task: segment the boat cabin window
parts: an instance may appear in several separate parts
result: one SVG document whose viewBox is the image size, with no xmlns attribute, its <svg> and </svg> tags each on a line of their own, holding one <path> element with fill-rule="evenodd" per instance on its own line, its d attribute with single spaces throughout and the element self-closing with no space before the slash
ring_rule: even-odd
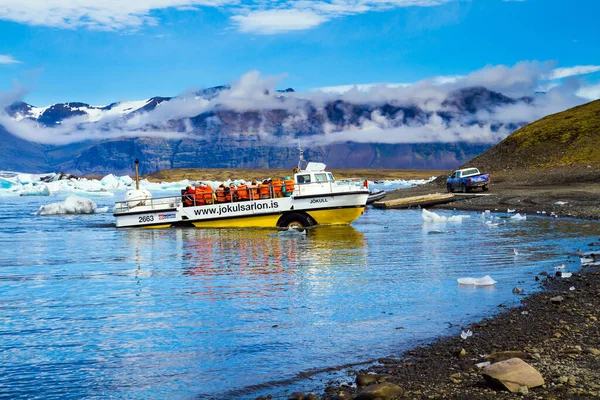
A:
<svg viewBox="0 0 600 400">
<path fill-rule="evenodd" d="M 332 173 L 327 173 L 329 180 L 333 182 L 334 180 Z"/>
<path fill-rule="evenodd" d="M 310 174 L 307 174 L 303 175 L 297 175 L 296 179 L 298 184 L 309 183 L 311 182 L 311 178 Z"/>
<path fill-rule="evenodd" d="M 315 177 L 316 182 L 327 182 L 327 174 L 325 173 L 317 173 L 314 175 Z"/>
</svg>

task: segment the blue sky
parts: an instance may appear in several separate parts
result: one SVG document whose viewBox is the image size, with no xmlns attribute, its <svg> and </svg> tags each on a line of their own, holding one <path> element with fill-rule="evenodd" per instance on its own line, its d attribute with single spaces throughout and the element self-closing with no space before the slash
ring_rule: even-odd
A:
<svg viewBox="0 0 600 400">
<path fill-rule="evenodd" d="M 332 0 L 325 1 L 147 0 L 128 0 L 126 5 L 110 0 L 0 0 L 0 91 L 22 86 L 29 92 L 23 100 L 38 106 L 59 102 L 78 101 L 101 105 L 117 101 L 176 95 L 190 88 L 208 87 L 231 82 L 251 70 L 257 70 L 264 75 L 286 75 L 277 85 L 303 91 L 318 87 L 372 83 L 406 83 L 437 76 L 466 75 L 487 65 L 513 65 L 522 61 L 554 61 L 557 68 L 588 67 L 573 73 L 600 91 L 600 30 L 597 18 L 600 13 L 600 2 L 593 0 L 572 1 L 544 0 L 505 1 L 501 0 Z"/>
</svg>

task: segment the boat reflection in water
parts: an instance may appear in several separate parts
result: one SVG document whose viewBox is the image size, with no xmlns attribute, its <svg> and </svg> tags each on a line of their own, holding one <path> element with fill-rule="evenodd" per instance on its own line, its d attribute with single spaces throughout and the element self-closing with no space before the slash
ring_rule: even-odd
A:
<svg viewBox="0 0 600 400">
<path fill-rule="evenodd" d="M 240 295 L 252 288 L 252 292 L 259 294 L 262 289 L 266 296 L 276 290 L 285 290 L 294 285 L 311 283 L 311 275 L 324 277 L 331 269 L 342 269 L 350 265 L 367 268 L 367 242 L 363 234 L 351 226 L 319 226 L 300 232 L 292 229 L 284 231 L 253 229 L 223 229 L 207 230 L 185 229 L 153 230 L 128 230 L 124 232 L 134 253 L 134 260 L 148 270 L 135 272 L 147 276 L 166 273 L 159 266 L 168 260 L 168 265 L 173 265 L 173 259 L 181 259 L 180 267 L 184 275 L 205 279 L 207 283 L 205 295 L 210 296 L 218 294 L 208 286 L 217 285 L 236 286 L 234 291 Z M 268 275 L 282 275 L 275 281 L 263 278 Z M 203 295 L 202 290 L 194 290 L 195 295 Z M 262 281 L 255 281 L 258 276 L 263 276 Z"/>
</svg>

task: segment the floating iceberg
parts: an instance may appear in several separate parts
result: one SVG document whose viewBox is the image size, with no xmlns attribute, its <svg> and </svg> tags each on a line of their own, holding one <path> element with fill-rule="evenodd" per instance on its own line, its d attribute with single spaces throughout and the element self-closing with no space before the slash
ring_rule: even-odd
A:
<svg viewBox="0 0 600 400">
<path fill-rule="evenodd" d="M 457 279 L 459 285 L 485 286 L 488 286 L 493 285 L 498 282 L 494 280 L 488 275 L 485 276 L 481 278 L 473 278 L 469 277 L 465 278 L 461 278 Z"/>
<path fill-rule="evenodd" d="M 522 215 L 518 213 L 516 214 L 509 219 L 517 221 L 522 221 L 527 219 L 526 215 Z"/>
<path fill-rule="evenodd" d="M 62 202 L 52 203 L 47 205 L 43 205 L 33 214 L 40 215 L 53 215 L 76 214 L 92 214 L 96 212 L 97 206 L 91 199 L 75 196 L 70 196 Z"/>
<path fill-rule="evenodd" d="M 454 222 L 461 223 L 463 219 L 471 217 L 467 215 L 460 215 L 448 217 L 439 215 L 433 212 L 431 212 L 425 209 L 422 209 L 422 218 L 425 223 L 437 223 Z"/>
<path fill-rule="evenodd" d="M 18 192 L 20 196 L 49 196 L 52 194 L 51 193 L 48 186 L 46 185 L 29 185 L 24 187 Z"/>
</svg>

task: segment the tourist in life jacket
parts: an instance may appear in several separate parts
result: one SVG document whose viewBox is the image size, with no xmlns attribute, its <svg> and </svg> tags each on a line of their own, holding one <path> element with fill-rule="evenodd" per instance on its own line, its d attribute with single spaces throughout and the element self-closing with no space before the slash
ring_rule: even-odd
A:
<svg viewBox="0 0 600 400">
<path fill-rule="evenodd" d="M 259 195 L 260 199 L 267 199 L 271 197 L 271 186 L 268 180 L 264 180 L 261 184 L 257 185 L 259 186 Z"/>
<path fill-rule="evenodd" d="M 234 184 L 232 183 L 231 182 L 229 186 L 225 188 L 225 197 L 227 202 L 235 201 L 236 197 L 236 189 Z"/>
<path fill-rule="evenodd" d="M 294 180 L 289 177 L 291 176 L 286 176 L 284 181 L 284 185 L 283 190 L 284 196 L 288 197 L 292 195 L 294 190 Z"/>
<path fill-rule="evenodd" d="M 238 201 L 246 201 L 250 199 L 249 194 L 249 190 L 246 184 L 246 180 L 242 180 L 236 189 L 238 198 Z"/>
<path fill-rule="evenodd" d="M 214 202 L 214 194 L 213 190 L 211 186 L 207 184 L 204 184 L 204 189 L 203 193 L 204 203 L 207 204 L 213 204 Z"/>
<path fill-rule="evenodd" d="M 205 192 L 206 187 L 203 183 L 199 183 L 196 189 L 195 199 L 196 203 L 197 206 L 204 205 L 205 205 L 204 190 Z"/>
<path fill-rule="evenodd" d="M 273 178 L 271 185 L 272 185 L 273 195 L 275 197 L 279 197 L 277 198 L 283 197 L 282 191 L 283 189 L 283 183 L 280 178 L 275 178 L 274 180 Z"/>
<path fill-rule="evenodd" d="M 186 188 L 186 192 L 184 195 L 184 206 L 185 206 L 189 207 L 194 205 L 195 204 L 195 200 L 196 188 L 192 185 L 191 185 Z"/>
<path fill-rule="evenodd" d="M 220 184 L 215 193 L 216 195 L 216 199 L 217 203 L 222 203 L 226 202 L 226 200 L 225 189 L 226 189 L 224 184 Z"/>
<path fill-rule="evenodd" d="M 256 180 L 252 180 L 251 184 L 248 186 L 249 196 L 250 200 L 255 200 L 259 199 L 258 186 L 257 182 Z"/>
</svg>

